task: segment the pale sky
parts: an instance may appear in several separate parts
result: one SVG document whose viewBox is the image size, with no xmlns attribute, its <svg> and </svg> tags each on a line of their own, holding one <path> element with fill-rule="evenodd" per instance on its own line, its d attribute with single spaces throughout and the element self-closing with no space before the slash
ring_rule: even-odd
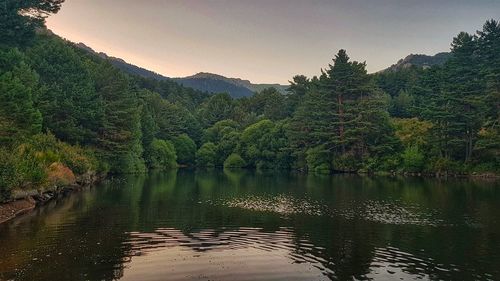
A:
<svg viewBox="0 0 500 281">
<path fill-rule="evenodd" d="M 368 72 L 374 72 L 385 68 L 411 53 L 433 54 L 449 50 L 452 38 L 461 31 L 474 32 L 488 19 L 500 17 L 500 0 L 66 0 L 60 12 L 48 19 L 47 26 L 57 34 L 71 41 L 84 43 L 96 50 L 170 77 L 180 77 L 202 72 L 211 72 L 226 76 L 247 79 L 255 83 L 287 83 L 294 75 L 303 74 L 309 76 L 318 75 L 321 68 L 326 67 L 338 50 L 344 47 L 352 59 L 367 62 Z"/>
</svg>

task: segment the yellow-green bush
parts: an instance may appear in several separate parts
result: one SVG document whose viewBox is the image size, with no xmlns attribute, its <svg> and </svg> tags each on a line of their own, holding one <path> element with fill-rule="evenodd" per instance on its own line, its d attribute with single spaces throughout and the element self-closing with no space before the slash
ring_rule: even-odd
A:
<svg viewBox="0 0 500 281">
<path fill-rule="evenodd" d="M 50 185 L 65 185 L 74 183 L 75 174 L 79 175 L 87 172 L 96 170 L 98 163 L 92 153 L 77 146 L 72 146 L 57 140 L 52 134 L 37 134 L 21 143 L 8 148 L 4 148 L 0 150 L 0 157 L 3 159 L 0 162 L 0 200 L 5 200 L 9 198 L 11 188 L 17 188 L 21 189 L 30 188 L 42 189 Z"/>
</svg>

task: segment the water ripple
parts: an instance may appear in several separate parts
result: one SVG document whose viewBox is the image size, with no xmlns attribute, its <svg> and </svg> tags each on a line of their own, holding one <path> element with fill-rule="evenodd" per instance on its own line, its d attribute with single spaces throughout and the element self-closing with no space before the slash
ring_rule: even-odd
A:
<svg viewBox="0 0 500 281">
<path fill-rule="evenodd" d="M 352 202 L 338 206 L 330 206 L 321 202 L 305 198 L 300 198 L 289 196 L 285 194 L 281 194 L 273 197 L 269 197 L 253 195 L 244 197 L 239 197 L 216 201 L 207 201 L 208 204 L 233 208 L 237 208 L 254 211 L 275 213 L 287 216 L 296 215 L 324 216 L 339 217 L 349 220 L 358 219 L 387 224 L 403 225 L 444 226 L 444 221 L 436 210 L 424 209 L 417 205 L 404 204 L 394 200 L 390 201 L 378 200 L 368 200 L 360 202 Z M 479 228 L 479 224 L 469 223 L 474 226 Z"/>
</svg>

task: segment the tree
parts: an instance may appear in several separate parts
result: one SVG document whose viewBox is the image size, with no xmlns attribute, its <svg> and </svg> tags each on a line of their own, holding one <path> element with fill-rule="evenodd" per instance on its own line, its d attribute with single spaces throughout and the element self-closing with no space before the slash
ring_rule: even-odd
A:
<svg viewBox="0 0 500 281">
<path fill-rule="evenodd" d="M 38 83 L 38 76 L 23 60 L 23 56 L 17 51 L 14 50 L 9 52 L 0 51 L 0 57 L 3 59 L 0 65 L 0 104 L 0 144 L 7 145 L 40 132 L 42 127 L 42 116 L 39 110 L 34 107 L 34 101 L 38 93 L 39 84 Z"/>
<path fill-rule="evenodd" d="M 306 153 L 306 158 L 308 170 L 315 173 L 330 173 L 332 169 L 331 164 L 331 155 L 330 150 L 326 149 L 324 145 L 319 145 L 308 149 Z"/>
<path fill-rule="evenodd" d="M 229 155 L 235 151 L 240 141 L 240 137 L 239 126 L 235 121 L 231 120 L 223 120 L 216 123 L 211 127 L 206 129 L 203 136 L 203 142 L 213 142 L 216 146 L 216 159 L 214 164 L 217 166 L 222 166 L 224 162 Z"/>
<path fill-rule="evenodd" d="M 287 129 L 285 123 L 281 122 L 275 124 L 272 121 L 265 119 L 249 126 L 242 132 L 240 144 L 238 148 L 239 154 L 247 161 L 247 165 L 261 169 L 289 168 L 291 160 L 290 151 L 287 149 L 288 145 L 288 140 L 286 137 L 286 131 Z"/>
<path fill-rule="evenodd" d="M 176 152 L 174 146 L 171 142 L 163 140 L 155 139 L 152 141 L 150 150 L 151 152 L 149 167 L 153 169 L 164 169 L 173 168 L 177 167 L 176 158 L 177 160 Z"/>
<path fill-rule="evenodd" d="M 16 45 L 23 45 L 32 41 L 35 35 L 36 29 L 43 27 L 47 16 L 58 12 L 64 0 L 3 0 L 0 6 L 0 34 L 2 34 L 2 39 L 0 42 L 0 46 L 5 45 L 9 46 Z"/>
<path fill-rule="evenodd" d="M 262 115 L 264 118 L 272 120 L 281 120 L 289 115 L 289 110 L 286 103 L 285 97 L 274 88 L 267 88 L 255 94 L 249 98 L 246 104 L 246 110 L 254 113 L 259 116 Z"/>
<path fill-rule="evenodd" d="M 213 143 L 209 142 L 205 143 L 205 145 L 204 143 L 196 153 L 196 163 L 198 167 L 215 167 L 216 163 L 216 147 Z"/>
<path fill-rule="evenodd" d="M 95 144 L 96 136 L 103 123 L 104 113 L 104 106 L 102 97 L 96 92 L 88 64 L 76 51 L 60 40 L 42 37 L 38 40 L 34 46 L 27 51 L 31 64 L 40 76 L 40 80 L 44 90 L 37 99 L 37 105 L 43 116 L 44 129 L 50 131 L 62 140 L 74 144 Z"/>
<path fill-rule="evenodd" d="M 141 126 L 140 122 L 141 108 L 135 90 L 131 88 L 130 81 L 127 77 L 117 69 L 107 63 L 102 63 L 94 66 L 92 73 L 95 82 L 96 90 L 102 99 L 104 104 L 104 118 L 102 128 L 100 128 L 97 138 L 97 147 L 102 160 L 109 164 L 112 172 L 117 173 L 143 172 L 145 168 L 142 156 L 143 149 L 141 143 Z"/>
<path fill-rule="evenodd" d="M 413 108 L 414 99 L 413 96 L 408 93 L 408 91 L 401 91 L 398 95 L 393 97 L 391 100 L 389 111 L 390 115 L 394 117 L 403 118 L 408 118 L 412 116 L 411 112 Z"/>
<path fill-rule="evenodd" d="M 232 153 L 232 154 L 228 156 L 226 160 L 224 162 L 224 168 L 231 168 L 229 169 L 241 168 L 245 167 L 247 165 L 243 158 L 239 155 L 235 153 Z"/>
<path fill-rule="evenodd" d="M 225 94 L 216 94 L 212 96 L 206 101 L 201 105 L 198 111 L 198 117 L 200 121 L 207 127 L 212 125 L 219 121 L 231 118 L 234 112 L 234 108 L 232 99 L 229 94 L 223 93 Z"/>
<path fill-rule="evenodd" d="M 415 118 L 400 119 L 394 118 L 392 122 L 395 129 L 395 134 L 399 139 L 405 147 L 416 146 L 420 148 L 427 148 L 429 143 L 430 135 L 430 131 L 434 125 L 431 122 L 422 120 Z"/>
<path fill-rule="evenodd" d="M 290 134 L 292 145 L 300 151 L 302 156 L 298 157 L 299 162 L 308 149 L 322 145 L 334 161 L 334 168 L 339 170 L 356 171 L 362 167 L 364 161 L 374 157 L 377 162 L 385 154 L 394 152 L 395 139 L 389 121 L 389 116 L 387 112 L 387 98 L 377 89 L 366 71 L 364 63 L 351 62 L 345 50 L 340 50 L 334 60 L 334 64 L 324 71 L 317 82 L 313 81 L 301 105 L 297 108 L 292 122 Z"/>
<path fill-rule="evenodd" d="M 413 172 L 418 172 L 422 171 L 423 168 L 425 163 L 424 162 L 424 157 L 423 153 L 419 150 L 418 146 L 413 145 L 408 147 L 407 147 L 404 151 L 402 155 L 404 167 L 406 171 Z"/>
<path fill-rule="evenodd" d="M 182 134 L 174 138 L 172 141 L 174 145 L 177 156 L 177 162 L 180 164 L 188 165 L 192 165 L 195 163 L 196 145 L 194 141 L 186 134 Z"/>
<path fill-rule="evenodd" d="M 287 101 L 289 110 L 293 113 L 297 107 L 303 100 L 306 95 L 310 90 L 311 85 L 310 81 L 306 76 L 302 75 L 294 76 L 292 81 L 289 81 L 290 85 L 287 91 L 290 93 L 287 97 Z"/>
</svg>

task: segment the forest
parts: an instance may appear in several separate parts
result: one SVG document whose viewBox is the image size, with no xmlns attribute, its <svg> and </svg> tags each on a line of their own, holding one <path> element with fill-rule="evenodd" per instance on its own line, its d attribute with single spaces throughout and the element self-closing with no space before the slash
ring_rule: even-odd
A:
<svg viewBox="0 0 500 281">
<path fill-rule="evenodd" d="M 318 76 L 310 77 L 299 75 L 292 78 L 286 96 L 271 87 L 248 97 L 233 99 L 227 93 L 210 94 L 184 87 L 173 81 L 148 79 L 128 74 L 112 66 L 108 61 L 85 51 L 51 33 L 44 26 L 45 17 L 60 10 L 63 0 L 32 0 L 28 1 L 5 1 L 0 23 L 0 201 L 9 200 L 15 190 L 46 189 L 82 181 L 90 175 L 100 174 L 143 173 L 150 169 L 169 169 L 178 167 L 225 168 L 285 169 L 316 173 L 348 173 L 498 174 L 500 170 L 500 21 L 487 20 L 482 29 L 474 34 L 462 32 L 452 39 L 450 58 L 442 65 L 427 68 L 415 67 L 369 74 L 365 63 L 351 60 L 346 50 L 340 50 Z"/>
</svg>

